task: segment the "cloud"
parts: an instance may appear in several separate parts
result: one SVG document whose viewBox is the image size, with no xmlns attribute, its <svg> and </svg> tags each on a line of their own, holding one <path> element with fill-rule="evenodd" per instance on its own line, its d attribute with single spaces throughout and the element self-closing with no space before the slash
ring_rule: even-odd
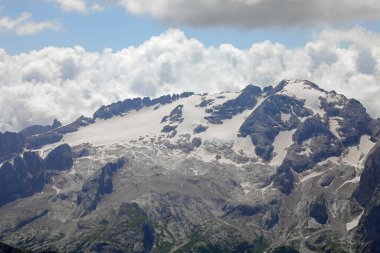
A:
<svg viewBox="0 0 380 253">
<path fill-rule="evenodd" d="M 85 0 L 45 0 L 47 1 L 55 3 L 59 8 L 66 12 L 78 12 L 83 14 L 87 14 L 91 12 L 100 12 L 104 10 L 104 6 L 99 3 L 95 1 L 93 2 L 95 3 L 88 3 L 91 1 Z"/>
<path fill-rule="evenodd" d="M 370 32 L 360 27 L 356 27 L 348 30 L 324 30 L 303 46 L 298 48 L 288 48 L 282 44 L 266 41 L 253 44 L 248 50 L 241 50 L 229 44 L 224 44 L 217 47 L 205 45 L 193 38 L 189 38 L 180 30 L 172 29 L 158 36 L 153 37 L 137 47 L 131 47 L 118 51 L 107 49 L 100 53 L 90 52 L 79 46 L 68 48 L 47 47 L 41 50 L 17 55 L 10 55 L 0 48 L 0 108 L 3 108 L 0 118 L 0 129 L 17 130 L 32 124 L 49 124 L 55 117 L 67 123 L 82 115 L 89 116 L 101 105 L 136 96 L 156 96 L 184 91 L 207 92 L 214 92 L 243 89 L 249 82 L 262 86 L 275 85 L 283 79 L 308 79 L 315 82 L 327 90 L 333 90 L 361 100 L 373 116 L 380 117 L 380 100 L 376 99 L 380 91 L 380 34 Z"/>
<path fill-rule="evenodd" d="M 56 0 L 56 2 L 61 9 L 65 11 L 86 12 L 87 10 L 86 0 Z"/>
<path fill-rule="evenodd" d="M 42 32 L 46 30 L 51 30 L 55 31 L 60 29 L 60 25 L 55 21 L 48 21 L 36 22 L 32 21 L 32 14 L 27 12 L 22 12 L 19 17 L 15 18 L 10 17 L 6 16 L 0 17 L 0 33 L 13 32 L 19 35 L 25 36 L 26 35 L 33 35 Z"/>
<path fill-rule="evenodd" d="M 378 20 L 380 17 L 380 2 L 377 0 L 322 0 L 318 1 L 312 0 L 206 0 L 162 0 L 158 1 L 146 0 L 117 0 L 130 12 L 137 15 L 143 15 L 147 14 L 164 21 L 176 24 L 186 24 L 196 26 L 238 26 L 250 29 L 258 28 L 275 27 L 303 26 L 333 24 L 350 21 L 365 20 Z"/>
</svg>

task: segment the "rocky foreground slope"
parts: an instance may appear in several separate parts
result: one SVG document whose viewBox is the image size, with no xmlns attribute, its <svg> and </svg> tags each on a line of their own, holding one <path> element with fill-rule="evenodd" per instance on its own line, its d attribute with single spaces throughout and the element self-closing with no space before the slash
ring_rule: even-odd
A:
<svg viewBox="0 0 380 253">
<path fill-rule="evenodd" d="M 91 118 L 81 117 L 71 124 L 63 126 L 56 120 L 52 126 L 33 126 L 18 133 L 0 134 L 0 241 L 19 248 L 37 251 L 51 250 L 61 252 L 380 252 L 380 141 L 380 121 L 370 117 L 359 101 L 320 89 L 316 84 L 301 80 L 285 80 L 275 87 L 260 88 L 250 84 L 238 93 L 200 94 L 187 93 L 164 96 L 156 99 L 144 98 L 129 99 L 99 108 Z"/>
</svg>

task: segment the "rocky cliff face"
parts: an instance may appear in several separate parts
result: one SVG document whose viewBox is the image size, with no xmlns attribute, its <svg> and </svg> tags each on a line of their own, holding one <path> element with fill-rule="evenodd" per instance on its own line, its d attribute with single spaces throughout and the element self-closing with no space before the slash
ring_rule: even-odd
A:
<svg viewBox="0 0 380 253">
<path fill-rule="evenodd" d="M 45 125 L 47 126 L 39 125 L 34 125 L 26 128 L 19 132 L 21 133 L 18 133 L 25 137 L 29 137 L 35 135 L 47 132 L 62 126 L 61 122 L 59 122 L 56 118 L 51 125 Z"/>
<path fill-rule="evenodd" d="M 240 92 L 224 92 L 216 94 L 195 94 L 167 95 L 156 99 L 144 98 L 129 99 L 99 108 L 92 118 L 81 117 L 73 123 L 46 131 L 32 127 L 27 131 L 25 148 L 38 152 L 23 151 L 24 145 L 14 152 L 0 151 L 7 154 L 0 170 L 1 191 L 0 224 L 0 240 L 19 248 L 37 251 L 54 250 L 61 252 L 290 252 L 378 252 L 379 181 L 377 176 L 380 165 L 379 144 L 375 145 L 380 133 L 380 121 L 371 118 L 359 102 L 320 88 L 315 84 L 302 80 L 285 80 L 275 87 L 259 88 L 251 84 Z"/>
<path fill-rule="evenodd" d="M 124 165 L 124 159 L 120 159 L 115 163 L 108 163 L 97 172 L 96 171 L 95 175 L 84 183 L 81 190 L 77 197 L 77 212 L 79 216 L 83 216 L 96 209 L 97 205 L 105 194 L 111 194 L 113 191 L 113 178 L 114 173 Z"/>
<path fill-rule="evenodd" d="M 360 220 L 358 232 L 358 236 L 363 239 L 364 243 L 359 244 L 358 250 L 365 252 L 370 252 L 372 253 L 380 251 L 380 180 L 380 146 L 378 143 L 369 154 L 365 163 L 365 167 L 361 175 L 358 189 L 355 193 L 354 196 L 364 209 L 363 214 Z"/>
<path fill-rule="evenodd" d="M 73 155 L 71 147 L 67 144 L 63 144 L 57 147 L 48 154 L 45 160 L 46 162 L 47 168 L 53 170 L 59 170 L 61 171 L 70 169 L 73 165 Z"/>
<path fill-rule="evenodd" d="M 42 191 L 45 181 L 45 164 L 43 160 L 36 154 L 32 152 L 25 152 L 22 157 L 18 156 L 13 159 L 13 163 L 7 162 L 1 165 L 0 172 L 0 206 L 12 201 L 18 198 L 21 198 L 33 195 L 34 193 Z"/>
<path fill-rule="evenodd" d="M 25 140 L 23 136 L 16 133 L 8 132 L 4 132 L 6 133 L 0 133 L 0 162 L 1 162 L 10 158 L 15 155 L 19 154 L 23 149 L 24 148 Z"/>
</svg>

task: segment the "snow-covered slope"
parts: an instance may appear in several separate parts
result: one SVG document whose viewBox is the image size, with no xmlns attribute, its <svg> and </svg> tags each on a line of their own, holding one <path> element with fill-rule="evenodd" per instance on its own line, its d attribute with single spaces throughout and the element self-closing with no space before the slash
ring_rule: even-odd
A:
<svg viewBox="0 0 380 253">
<path fill-rule="evenodd" d="M 216 94 L 200 94 L 184 93 L 180 95 L 164 96 L 156 99 L 144 98 L 131 99 L 103 106 L 90 119 L 81 118 L 71 124 L 27 137 L 26 141 L 45 161 L 59 159 L 51 154 L 67 143 L 73 151 L 67 149 L 61 156 L 72 156 L 74 166 L 58 171 L 49 167 L 43 192 L 9 203 L 0 209 L 0 232 L 6 230 L 4 238 L 9 243 L 26 242 L 10 233 L 10 226 L 31 220 L 31 216 L 19 211 L 13 217 L 9 210 L 23 210 L 15 207 L 30 205 L 30 213 L 37 213 L 34 217 L 45 217 L 45 221 L 36 218 L 29 231 L 24 225 L 19 230 L 28 239 L 41 226 L 47 226 L 50 233 L 64 234 L 53 239 L 48 243 L 43 240 L 30 248 L 37 250 L 53 245 L 64 251 L 75 250 L 78 245 L 94 252 L 100 242 L 111 246 L 108 236 L 100 236 L 111 225 L 119 228 L 118 219 L 132 219 L 119 209 L 127 203 L 134 203 L 143 210 L 139 219 L 145 221 L 135 227 L 155 235 L 151 247 L 157 249 L 169 244 L 172 250 L 185 249 L 199 227 L 202 235 L 228 233 L 212 237 L 212 241 L 236 236 L 241 240 L 251 240 L 242 235 L 254 235 L 265 239 L 267 245 L 278 246 L 292 240 L 303 245 L 307 242 L 312 245 L 325 230 L 348 242 L 365 212 L 362 207 L 352 200 L 352 196 L 360 180 L 360 176 L 364 169 L 367 156 L 375 145 L 380 124 L 366 113 L 364 107 L 357 101 L 332 92 L 325 91 L 309 81 L 301 80 L 284 80 L 274 88 L 268 87 L 264 89 L 250 85 L 240 92 L 224 92 Z M 8 168 L 20 166 L 20 162 L 15 160 L 7 163 Z M 132 231 L 128 238 L 140 238 L 137 230 Z M 144 244 L 128 241 L 133 246 L 140 249 Z M 67 245 L 67 240 L 73 241 L 73 245 Z M 326 243 L 334 239 L 328 237 Z M 126 232 L 116 231 L 121 235 Z"/>
</svg>

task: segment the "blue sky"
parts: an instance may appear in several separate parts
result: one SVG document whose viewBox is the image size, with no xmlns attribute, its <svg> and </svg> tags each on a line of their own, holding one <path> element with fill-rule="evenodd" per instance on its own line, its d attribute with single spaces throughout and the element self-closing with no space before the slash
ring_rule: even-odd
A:
<svg viewBox="0 0 380 253">
<path fill-rule="evenodd" d="M 101 1 L 102 11 L 90 11 L 86 13 L 73 10 L 65 10 L 53 0 L 30 0 L 26 1 L 0 0 L 0 15 L 15 19 L 23 12 L 31 13 L 33 21 L 40 22 L 47 20 L 57 22 L 61 28 L 57 31 L 48 30 L 27 36 L 19 36 L 11 32 L 0 32 L 0 47 L 4 48 L 8 53 L 13 54 L 39 49 L 48 46 L 63 47 L 82 46 L 89 51 L 101 51 L 106 48 L 118 50 L 131 46 L 137 46 L 152 37 L 160 34 L 173 27 L 181 29 L 187 36 L 196 38 L 206 45 L 217 46 L 221 44 L 229 43 L 241 49 L 249 48 L 253 43 L 268 40 L 281 43 L 288 47 L 299 47 L 303 45 L 325 27 L 330 27 L 331 23 L 323 24 L 317 23 L 305 26 L 299 25 L 290 25 L 285 27 L 277 26 L 251 27 L 247 26 L 241 27 L 234 25 L 207 25 L 202 26 L 183 23 L 169 22 L 145 13 L 141 15 L 132 14 L 128 8 L 123 8 L 122 4 L 114 0 L 112 4 L 104 4 L 108 1 Z M 375 32 L 380 32 L 380 23 L 378 19 L 370 19 L 361 18 L 352 20 L 345 20 L 337 25 L 343 28 L 358 25 Z M 85 0 L 72 0 L 76 1 L 87 1 Z"/>
<path fill-rule="evenodd" d="M 327 90 L 333 90 L 361 101 L 373 117 L 380 117 L 380 102 L 377 98 L 380 91 L 380 0 L 331 0 L 327 1 L 295 0 L 102 0 L 0 0 L 0 108 L 8 108 L 0 113 L 0 130 L 18 130 L 33 124 L 49 124 L 56 118 L 67 124 L 82 115 L 89 116 L 102 105 L 137 96 L 156 96 L 187 91 L 204 92 L 239 91 L 251 82 L 262 87 L 278 84 L 282 79 L 308 79 Z"/>
<path fill-rule="evenodd" d="M 131 14 L 127 9 L 115 4 L 106 5 L 102 11 L 89 13 L 63 10 L 51 2 L 42 0 L 14 1 L 16 0 L 0 0 L 1 9 L 0 16 L 16 18 L 23 12 L 28 12 L 33 15 L 32 19 L 37 22 L 48 20 L 56 21 L 61 26 L 58 31 L 47 30 L 30 36 L 19 36 L 11 32 L 0 33 L 1 38 L 0 47 L 4 48 L 10 55 L 42 48 L 47 46 L 64 47 L 71 47 L 77 45 L 81 45 L 89 51 L 101 51 L 106 48 L 117 50 L 131 46 L 137 46 L 153 36 L 158 35 L 173 27 L 181 29 L 187 36 L 196 38 L 206 45 L 212 45 L 217 46 L 221 44 L 229 43 L 239 48 L 249 48 L 253 43 L 268 40 L 281 43 L 289 47 L 298 47 L 304 45 L 311 37 L 322 29 L 321 25 L 302 27 L 268 27 L 251 29 L 247 27 L 215 26 L 193 26 L 186 24 L 175 24 L 157 19 L 146 14 L 142 15 Z M 359 22 L 347 22 L 339 26 L 348 27 L 353 24 L 359 24 L 373 31 L 379 31 L 379 22 L 375 20 L 370 22 L 363 21 Z"/>
</svg>

